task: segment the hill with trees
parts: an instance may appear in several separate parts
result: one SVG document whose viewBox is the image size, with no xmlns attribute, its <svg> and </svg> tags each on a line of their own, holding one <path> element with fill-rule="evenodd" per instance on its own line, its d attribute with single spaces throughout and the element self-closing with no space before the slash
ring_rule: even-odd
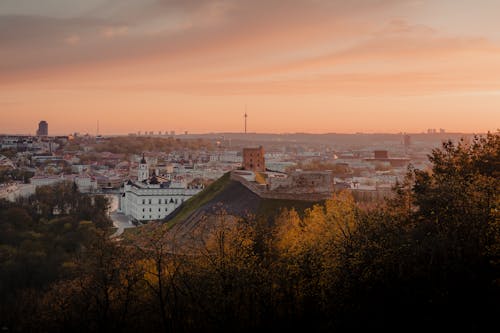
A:
<svg viewBox="0 0 500 333">
<path fill-rule="evenodd" d="M 140 154 L 147 151 L 156 151 L 169 152 L 182 149 L 211 149 L 212 145 L 209 140 L 199 139 L 180 139 L 172 137 L 154 137 L 146 136 L 142 137 L 134 136 L 120 136 L 116 137 L 110 137 L 96 144 L 94 148 L 98 152 L 106 152 L 132 154 Z"/>
<path fill-rule="evenodd" d="M 430 171 L 410 170 L 404 182 L 396 186 L 394 198 L 377 207 L 360 207 L 347 192 L 338 193 L 324 203 L 317 204 L 300 215 L 293 209 L 283 209 L 273 221 L 247 216 L 231 218 L 222 210 L 218 212 L 208 234 L 192 234 L 193 238 L 199 237 L 199 245 L 188 254 L 176 245 L 176 234 L 161 224 L 152 223 L 140 229 L 134 242 L 114 242 L 98 233 L 82 246 L 70 250 L 64 262 L 65 272 L 42 286 L 26 285 L 13 291 L 16 296 L 2 301 L 1 325 L 14 332 L 107 332 L 143 332 L 300 331 L 316 332 L 373 330 L 394 331 L 417 331 L 430 330 L 482 332 L 496 326 L 500 307 L 500 224 L 499 212 L 500 132 L 465 142 L 447 142 L 429 156 L 433 166 Z M 31 212 L 25 206 L 26 214 L 10 210 L 20 207 L 2 207 L 2 226 L 21 226 L 29 235 L 34 213 L 42 211 L 49 214 L 54 201 Z M 4 273 L 2 279 L 14 279 L 23 274 L 16 270 L 15 275 Z M 27 245 L 20 253 L 36 253 Z M 61 235 L 57 233 L 46 237 L 54 241 Z"/>
<path fill-rule="evenodd" d="M 173 231 L 181 229 L 186 230 L 191 230 L 201 223 L 206 223 L 207 218 L 219 214 L 222 210 L 227 216 L 261 218 L 271 220 L 277 217 L 281 209 L 288 208 L 293 208 L 301 214 L 308 208 L 312 207 L 314 203 L 297 200 L 283 200 L 262 198 L 257 195 L 238 182 L 230 179 L 230 173 L 228 172 L 201 192 L 184 203 L 175 211 L 167 217 L 167 226 L 176 228 Z"/>
</svg>

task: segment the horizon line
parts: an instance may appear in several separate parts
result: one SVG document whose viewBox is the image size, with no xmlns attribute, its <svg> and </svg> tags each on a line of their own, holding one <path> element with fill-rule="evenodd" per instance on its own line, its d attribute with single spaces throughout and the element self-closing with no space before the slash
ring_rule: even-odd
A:
<svg viewBox="0 0 500 333">
<path fill-rule="evenodd" d="M 122 136 L 128 136 L 145 137 L 149 136 L 168 137 L 176 136 L 177 137 L 212 135 L 224 134 L 248 136 L 249 135 L 437 135 L 443 135 L 450 134 L 455 135 L 459 134 L 474 135 L 481 135 L 500 131 L 500 129 L 496 130 L 491 130 L 476 132 L 472 132 L 450 131 L 429 133 L 424 131 L 418 132 L 324 132 L 320 133 L 308 132 L 249 132 L 202 132 L 184 133 L 180 132 L 173 135 L 169 133 L 158 134 L 158 132 L 151 134 L 138 134 L 133 132 L 125 133 L 113 133 L 94 135 L 96 134 L 75 132 L 71 133 L 56 133 L 46 136 L 48 137 L 61 136 L 68 136 L 73 135 L 76 133 L 81 136 L 89 136 L 94 137 L 99 136 L 103 137 Z M 25 133 L 0 133 L 0 136 L 24 136 L 37 137 L 37 134 Z"/>
</svg>

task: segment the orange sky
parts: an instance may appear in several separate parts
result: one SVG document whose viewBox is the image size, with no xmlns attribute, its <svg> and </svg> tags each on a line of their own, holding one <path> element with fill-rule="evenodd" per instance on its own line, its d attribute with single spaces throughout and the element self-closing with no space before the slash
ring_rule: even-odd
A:
<svg viewBox="0 0 500 333">
<path fill-rule="evenodd" d="M 253 132 L 420 132 L 430 128 L 444 128 L 448 131 L 481 132 L 500 128 L 500 3 L 493 0 L 472 1 L 364 0 L 268 1 L 252 0 L 210 1 L 202 0 L 43 0 L 1 0 L 0 8 L 0 133 L 34 133 L 39 119 L 47 120 L 51 134 L 95 133 L 97 120 L 104 135 L 142 131 L 169 131 L 197 133 L 243 130 L 243 114 L 247 105 L 249 130 Z"/>
</svg>

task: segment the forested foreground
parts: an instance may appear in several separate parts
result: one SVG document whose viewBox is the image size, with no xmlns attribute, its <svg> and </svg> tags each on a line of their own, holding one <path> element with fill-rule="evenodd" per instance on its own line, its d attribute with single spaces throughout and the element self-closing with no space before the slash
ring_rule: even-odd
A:
<svg viewBox="0 0 500 333">
<path fill-rule="evenodd" d="M 22 294 L 33 293 L 33 297 L 37 297 L 53 283 L 66 277 L 72 266 L 75 256 L 81 255 L 87 244 L 92 241 L 97 230 L 108 230 L 112 224 L 107 215 L 108 201 L 105 197 L 99 196 L 93 198 L 79 193 L 74 183 L 61 183 L 53 186 L 44 186 L 37 188 L 36 193 L 28 198 L 20 198 L 17 202 L 13 203 L 0 199 L 0 326 L 16 327 L 23 321 L 22 317 L 14 317 L 20 314 L 15 312 L 39 300 L 36 298 L 23 300 L 19 299 Z M 15 309 L 16 303 L 21 308 Z M 28 302 L 23 304 L 19 302 Z"/>
<path fill-rule="evenodd" d="M 244 218 L 236 222 L 221 211 L 217 224 L 207 236 L 199 238 L 188 252 L 184 246 L 175 247 L 175 237 L 160 224 L 151 224 L 142 229 L 135 242 L 129 243 L 110 241 L 101 222 L 97 221 L 80 233 L 78 219 L 87 220 L 88 216 L 67 210 L 67 217 L 38 217 L 43 207 L 31 211 L 24 205 L 25 215 L 12 220 L 12 207 L 1 207 L 2 282 L 19 279 L 24 280 L 1 291 L 9 298 L 2 297 L 1 324 L 10 331 L 74 332 L 101 331 L 141 332 L 298 331 L 318 332 L 371 330 L 426 331 L 433 330 L 485 331 L 497 326 L 500 313 L 500 229 L 499 208 L 500 136 L 497 132 L 469 143 L 447 144 L 432 153 L 433 169 L 428 171 L 410 170 L 405 182 L 397 186 L 395 198 L 378 208 L 359 208 L 347 192 L 339 193 L 322 205 L 308 210 L 302 218 L 294 211 L 285 211 L 273 222 Z M 45 260 L 17 261 L 26 253 L 39 253 L 30 246 L 33 237 L 52 242 L 55 252 L 65 254 L 63 259 L 56 258 L 57 274 L 37 284 L 24 281 L 30 280 L 33 268 L 43 264 L 51 276 L 54 262 Z M 14 240 L 17 228 L 26 234 L 34 233 L 29 242 Z M 13 262 L 20 265 L 18 270 L 4 270 Z M 72 222 L 53 222 L 70 217 Z M 40 258 L 51 257 L 42 250 Z M 68 242 L 75 234 L 83 237 Z"/>
</svg>

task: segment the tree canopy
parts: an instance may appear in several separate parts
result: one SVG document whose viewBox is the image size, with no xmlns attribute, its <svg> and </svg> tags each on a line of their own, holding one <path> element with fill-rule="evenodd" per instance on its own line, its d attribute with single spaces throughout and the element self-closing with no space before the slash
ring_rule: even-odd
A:
<svg viewBox="0 0 500 333">
<path fill-rule="evenodd" d="M 339 192 L 324 203 L 313 206 L 301 216 L 294 210 L 282 210 L 275 220 L 228 216 L 222 211 L 215 215 L 216 222 L 210 230 L 193 230 L 193 244 L 179 239 L 165 225 L 154 223 L 144 226 L 135 241 L 116 243 L 97 230 L 82 246 L 72 247 L 71 234 L 90 222 L 74 222 L 95 214 L 94 208 L 76 209 L 69 187 L 59 196 L 47 189 L 40 190 L 39 198 L 28 204 L 2 204 L 2 263 L 27 255 L 24 271 L 4 271 L 2 279 L 14 279 L 33 269 L 49 255 L 36 240 L 49 239 L 71 256 L 64 258 L 64 272 L 41 289 L 26 282 L 17 290 L 15 303 L 2 302 L 9 314 L 2 324 L 13 331 L 45 331 L 198 332 L 286 330 L 304 330 L 315 332 L 373 330 L 397 331 L 430 330 L 484 331 L 495 326 L 500 309 L 500 245 L 499 192 L 500 134 L 496 133 L 457 143 L 446 142 L 429 156 L 433 168 L 427 171 L 410 169 L 404 182 L 396 186 L 394 197 L 377 207 L 359 206 L 348 192 Z M 65 214 L 54 215 L 54 208 Z M 32 316 L 23 316 L 29 310 Z"/>
</svg>

